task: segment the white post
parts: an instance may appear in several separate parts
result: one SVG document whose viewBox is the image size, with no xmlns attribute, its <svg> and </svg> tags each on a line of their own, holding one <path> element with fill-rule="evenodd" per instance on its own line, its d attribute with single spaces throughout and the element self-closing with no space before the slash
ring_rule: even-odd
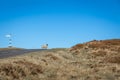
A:
<svg viewBox="0 0 120 80">
<path fill-rule="evenodd" d="M 9 41 L 8 46 L 10 49 L 12 47 L 12 43 L 11 34 L 9 34 L 5 36 L 7 37 Z"/>
</svg>

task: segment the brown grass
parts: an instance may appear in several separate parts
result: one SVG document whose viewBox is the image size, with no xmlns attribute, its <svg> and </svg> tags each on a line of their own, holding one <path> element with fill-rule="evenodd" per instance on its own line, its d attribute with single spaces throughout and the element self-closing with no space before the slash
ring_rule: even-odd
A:
<svg viewBox="0 0 120 80">
<path fill-rule="evenodd" d="M 99 41 L 95 40 L 88 42 L 87 42 L 83 44 L 78 44 L 72 47 L 71 50 L 74 50 L 83 48 L 87 46 L 88 47 L 94 49 L 99 49 L 97 48 L 105 49 L 109 49 L 109 48 L 120 46 L 120 39 L 115 39 L 111 40 L 101 40 Z M 120 48 L 116 48 L 119 50 L 120 50 Z M 115 49 L 116 50 L 115 48 L 113 50 Z"/>
<path fill-rule="evenodd" d="M 105 58 L 105 61 L 111 63 L 116 63 L 120 64 L 120 56 L 109 56 Z"/>
<path fill-rule="evenodd" d="M 60 59 L 58 57 L 52 54 L 48 54 L 46 55 L 45 56 L 45 57 L 49 57 L 51 59 L 56 60 Z"/>
<path fill-rule="evenodd" d="M 120 49 L 119 43 L 118 42 L 120 41 L 110 43 L 110 41 L 105 42 L 104 41 L 94 41 L 96 44 L 96 42 L 102 45 L 104 45 L 100 42 L 104 42 L 104 44 L 106 44 L 107 44 L 105 48 L 106 49 L 101 48 L 97 45 L 99 47 L 92 48 L 86 43 L 81 45 L 81 44 L 71 48 L 72 49 L 52 49 L 47 51 L 35 52 L 29 54 L 25 54 L 20 56 L 12 57 L 10 58 L 0 59 L 0 80 L 120 80 L 120 57 L 119 53 L 120 53 L 118 49 Z M 91 43 L 90 41 L 90 44 L 93 44 L 93 42 Z M 116 41 L 115 39 L 114 41 Z M 114 50 L 111 50 L 112 49 Z"/>
<path fill-rule="evenodd" d="M 22 61 L 15 61 L 12 63 L 4 63 L 1 65 L 0 66 L 0 71 L 2 71 L 2 76 L 5 76 L 3 77 L 7 76 L 6 77 L 9 76 L 10 76 L 10 79 L 20 79 L 22 76 L 23 78 L 28 76 L 29 75 L 37 75 L 39 73 L 43 73 L 42 68 L 40 65 L 37 65 L 30 62 Z M 9 79 L 8 77 L 7 79 Z"/>
<path fill-rule="evenodd" d="M 105 51 L 100 50 L 100 51 L 90 53 L 96 56 L 104 56 L 108 53 Z"/>
</svg>

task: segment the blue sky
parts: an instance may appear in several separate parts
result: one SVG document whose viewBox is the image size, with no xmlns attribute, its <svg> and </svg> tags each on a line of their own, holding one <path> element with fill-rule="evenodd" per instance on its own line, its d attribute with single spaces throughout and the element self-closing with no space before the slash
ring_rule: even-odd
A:
<svg viewBox="0 0 120 80">
<path fill-rule="evenodd" d="M 68 48 L 78 43 L 82 43 L 88 41 L 96 39 L 98 40 L 111 39 L 116 38 L 120 38 L 120 0 L 0 0 L 0 47 L 7 47 L 8 43 L 8 39 L 4 36 L 10 33 L 12 34 L 13 46 L 17 47 L 30 48 L 41 48 L 39 47 L 43 44 L 49 43 L 49 48 L 55 48 L 68 47 Z"/>
</svg>

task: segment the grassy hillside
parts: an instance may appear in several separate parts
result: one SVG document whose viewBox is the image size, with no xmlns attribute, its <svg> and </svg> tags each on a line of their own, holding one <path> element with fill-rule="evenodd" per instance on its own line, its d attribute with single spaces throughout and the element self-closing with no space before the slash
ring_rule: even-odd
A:
<svg viewBox="0 0 120 80">
<path fill-rule="evenodd" d="M 94 59 L 101 57 L 99 58 L 103 58 L 103 61 L 114 63 L 120 63 L 120 39 L 113 39 L 111 40 L 102 40 L 104 41 L 100 40 L 100 41 L 95 40 L 82 44 L 78 44 L 74 46 L 70 49 L 70 53 L 71 52 L 74 54 L 78 54 L 82 52 L 86 52 L 84 53 L 89 54 L 93 56 L 93 58 L 96 58 Z"/>
<path fill-rule="evenodd" d="M 93 41 L 81 44 L 78 44 L 69 49 L 52 49 L 47 51 L 35 52 L 27 54 L 20 56 L 3 59 L 0 60 L 0 80 L 120 80 L 120 40 L 113 40 L 97 41 L 95 40 Z"/>
</svg>

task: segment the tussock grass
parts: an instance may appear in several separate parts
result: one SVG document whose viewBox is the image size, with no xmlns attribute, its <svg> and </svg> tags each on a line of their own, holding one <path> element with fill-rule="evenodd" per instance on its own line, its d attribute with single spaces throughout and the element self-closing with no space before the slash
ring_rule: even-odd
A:
<svg viewBox="0 0 120 80">
<path fill-rule="evenodd" d="M 116 49 L 119 48 L 119 45 L 116 45 L 116 43 L 114 43 L 114 47 L 113 46 L 108 48 L 108 47 L 104 49 L 102 48 L 96 48 L 86 47 L 86 45 L 83 47 L 67 49 L 53 49 L 46 51 L 34 52 L 27 54 L 26 54 L 19 56 L 9 58 L 1 59 L 0 60 L 0 79 L 3 80 L 120 80 L 120 59 L 119 50 Z M 116 50 L 111 51 L 111 49 L 115 49 Z M 114 48 L 115 46 L 117 48 Z"/>
</svg>

